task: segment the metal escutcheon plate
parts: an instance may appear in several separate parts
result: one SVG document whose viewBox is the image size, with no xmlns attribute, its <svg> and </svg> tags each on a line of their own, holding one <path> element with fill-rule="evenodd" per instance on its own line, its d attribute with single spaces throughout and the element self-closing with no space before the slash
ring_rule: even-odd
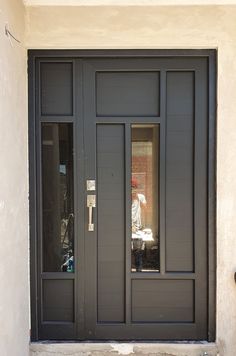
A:
<svg viewBox="0 0 236 356">
<path fill-rule="evenodd" d="M 95 191 L 96 187 L 96 181 L 94 180 L 88 180 L 86 181 L 87 187 L 87 191 Z"/>
</svg>

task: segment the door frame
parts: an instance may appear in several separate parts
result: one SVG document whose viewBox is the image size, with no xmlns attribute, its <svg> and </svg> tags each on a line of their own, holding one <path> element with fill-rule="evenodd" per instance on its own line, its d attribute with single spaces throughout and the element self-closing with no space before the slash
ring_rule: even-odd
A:
<svg viewBox="0 0 236 356">
<path fill-rule="evenodd" d="M 37 239 L 37 212 L 39 207 L 39 202 L 37 199 L 37 182 L 36 178 L 37 172 L 36 129 L 36 111 L 37 105 L 35 93 L 38 89 L 35 82 L 36 74 L 36 59 L 43 59 L 52 58 L 56 60 L 70 58 L 133 58 L 184 57 L 182 58 L 190 57 L 195 58 L 202 57 L 208 60 L 208 119 L 208 155 L 207 160 L 208 164 L 207 168 L 208 172 L 208 194 L 207 198 L 208 204 L 208 304 L 208 341 L 215 341 L 216 317 L 216 107 L 217 51 L 212 49 L 204 50 L 196 50 L 28 50 L 28 90 L 29 100 L 28 104 L 29 118 L 28 135 L 29 133 L 29 206 L 30 240 L 30 282 L 31 304 L 31 340 L 34 341 L 38 340 L 38 297 L 37 299 L 38 288 Z M 82 189 L 81 185 L 78 189 Z"/>
</svg>

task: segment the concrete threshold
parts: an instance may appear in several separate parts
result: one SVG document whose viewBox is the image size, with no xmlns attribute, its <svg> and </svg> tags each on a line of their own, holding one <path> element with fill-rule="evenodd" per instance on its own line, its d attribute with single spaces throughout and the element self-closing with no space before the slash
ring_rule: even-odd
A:
<svg viewBox="0 0 236 356">
<path fill-rule="evenodd" d="M 215 343 L 201 342 L 181 342 L 171 343 L 149 342 L 112 342 L 114 341 L 106 342 L 69 342 L 64 343 L 46 341 L 42 342 L 30 343 L 30 356 L 93 356 L 91 355 L 100 356 L 112 355 L 141 356 L 145 355 L 154 356 L 220 356 Z"/>
</svg>

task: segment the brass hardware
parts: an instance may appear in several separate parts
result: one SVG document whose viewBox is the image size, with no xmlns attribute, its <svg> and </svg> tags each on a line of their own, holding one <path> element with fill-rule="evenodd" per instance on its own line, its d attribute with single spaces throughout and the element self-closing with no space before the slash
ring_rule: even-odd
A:
<svg viewBox="0 0 236 356">
<path fill-rule="evenodd" d="M 96 208 L 96 195 L 87 195 L 87 206 L 89 209 L 89 216 L 88 231 L 94 231 L 94 224 L 91 222 L 93 221 L 92 216 L 92 210 L 95 206 Z"/>
</svg>

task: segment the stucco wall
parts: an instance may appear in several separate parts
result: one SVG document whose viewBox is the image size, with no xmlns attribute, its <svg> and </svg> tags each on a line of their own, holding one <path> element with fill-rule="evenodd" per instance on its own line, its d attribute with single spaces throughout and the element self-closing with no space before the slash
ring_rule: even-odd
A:
<svg viewBox="0 0 236 356">
<path fill-rule="evenodd" d="M 235 177 L 236 171 L 236 55 L 236 6 L 172 7 L 102 7 L 32 7 L 27 9 L 27 23 L 26 44 L 28 48 L 170 48 L 218 48 L 218 91 L 217 178 L 217 308 L 217 340 L 220 350 L 220 355 L 236 356 L 236 288 L 233 278 L 233 274 L 236 269 L 236 181 Z"/>
<path fill-rule="evenodd" d="M 236 205 L 236 81 L 234 77 L 236 69 L 236 7 L 206 7 L 93 7 L 70 8 L 60 7 L 32 7 L 27 9 L 26 26 L 27 24 L 26 46 L 30 48 L 218 48 L 218 92 L 217 201 L 217 339 L 221 355 L 236 356 L 236 288 L 233 278 L 233 273 L 236 269 L 236 221 L 235 217 Z M 28 356 L 29 324 L 28 241 L 28 199 L 27 133 L 26 54 L 23 46 L 13 42 L 13 48 L 3 31 L 6 20 L 15 36 L 24 42 L 24 10 L 19 0 L 0 0 L 0 22 L 2 30 L 0 34 L 0 120 L 1 124 L 0 137 L 1 148 L 0 153 L 1 170 L 0 179 L 0 254 L 1 258 L 0 267 L 0 356 Z"/>
<path fill-rule="evenodd" d="M 27 356 L 29 340 L 29 301 L 28 262 L 28 186 L 27 131 L 27 85 L 26 51 L 24 47 L 24 24 L 25 10 L 19 0 L 0 0 L 0 7 L 0 125 L 0 165 L 1 169 L 0 176 L 0 356 Z M 4 29 L 6 21 L 11 31 L 22 43 L 18 44 L 12 39 L 12 46 L 9 40 L 5 35 Z"/>
</svg>

